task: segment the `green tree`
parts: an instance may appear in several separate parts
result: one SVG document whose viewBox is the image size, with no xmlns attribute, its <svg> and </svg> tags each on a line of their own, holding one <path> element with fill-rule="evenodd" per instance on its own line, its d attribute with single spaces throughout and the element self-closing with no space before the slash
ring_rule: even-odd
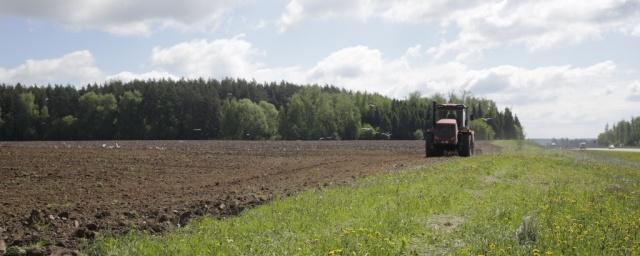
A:
<svg viewBox="0 0 640 256">
<path fill-rule="evenodd" d="M 597 138 L 597 143 L 601 145 L 608 145 L 613 144 L 617 145 L 621 144 L 627 146 L 640 146 L 640 117 L 632 117 L 630 121 L 622 120 L 615 124 L 611 127 L 610 129 L 608 123 L 605 127 L 604 132 L 600 133 Z"/>
<path fill-rule="evenodd" d="M 0 108 L 0 127 L 1 129 L 4 124 L 5 123 L 3 119 L 2 118 L 2 114 L 3 116 L 1 105 Z"/>
<path fill-rule="evenodd" d="M 347 139 L 359 138 L 361 124 L 369 123 L 376 132 L 376 138 L 413 139 L 415 130 L 431 128 L 431 101 L 463 103 L 469 107 L 468 113 L 474 117 L 491 118 L 488 123 L 495 133 L 495 138 L 524 138 L 523 129 L 517 116 L 507 109 L 501 112 L 493 101 L 472 96 L 468 93 L 425 97 L 417 93 L 411 93 L 405 100 L 394 99 L 377 94 L 348 91 L 331 86 L 301 86 L 285 82 L 275 83 L 259 83 L 242 79 L 206 80 L 202 79 L 152 80 L 127 82 L 111 81 L 102 85 L 93 84 L 80 89 L 70 86 L 37 86 L 31 87 L 0 85 L 0 106 L 3 112 L 0 116 L 4 124 L 0 128 L 0 139 L 6 140 L 25 139 L 112 139 L 119 138 L 142 139 L 194 139 L 227 137 L 232 126 L 225 124 L 227 131 L 223 134 L 220 118 L 228 115 L 220 110 L 227 100 L 247 99 L 262 110 L 267 124 L 263 132 L 254 132 L 252 137 L 268 138 L 272 137 L 279 138 L 278 132 L 284 139 L 316 139 L 329 137 Z M 617 123 L 599 139 L 620 143 L 639 143 L 638 120 L 622 123 Z M 240 110 L 255 109 L 242 102 Z"/>
<path fill-rule="evenodd" d="M 419 129 L 417 130 L 413 133 L 413 135 L 415 140 L 423 140 L 424 138 L 424 134 L 422 130 L 423 129 Z"/>
<path fill-rule="evenodd" d="M 376 130 L 376 129 L 369 124 L 367 123 L 366 123 L 362 125 L 362 126 L 359 133 L 359 138 L 357 139 L 364 140 L 372 140 L 376 138 L 377 131 Z"/>
<path fill-rule="evenodd" d="M 63 117 L 54 119 L 51 124 L 50 129 L 48 133 L 50 138 L 61 139 L 74 139 L 76 135 L 76 127 L 78 119 L 72 115 L 68 115 Z"/>
<path fill-rule="evenodd" d="M 221 129 L 224 137 L 232 139 L 256 139 L 269 138 L 273 135 L 268 122 L 263 108 L 248 99 L 234 100 L 236 99 L 228 99 L 224 101 L 221 112 Z"/>
<path fill-rule="evenodd" d="M 474 130 L 475 134 L 475 138 L 479 140 L 493 140 L 495 137 L 495 133 L 492 127 L 485 122 L 484 120 L 480 119 L 476 119 L 472 121 L 471 120 L 470 125 L 471 129 Z"/>
<path fill-rule="evenodd" d="M 338 136 L 336 125 L 336 120 L 332 98 L 329 93 L 324 92 L 316 86 L 306 88 L 295 94 L 291 98 L 287 112 L 285 129 L 281 132 L 286 139 L 316 139 L 324 137 L 333 137 Z"/>
<path fill-rule="evenodd" d="M 514 119 L 511 111 L 509 108 L 505 108 L 502 120 L 502 124 L 503 138 L 508 139 L 515 139 L 519 136 L 516 133 L 516 128 Z"/>
<path fill-rule="evenodd" d="M 34 123 L 39 117 L 39 111 L 37 106 L 35 103 L 35 98 L 34 93 L 28 92 L 18 94 L 18 99 L 14 108 L 14 114 L 15 124 L 17 139 L 21 140 L 24 139 L 32 139 L 35 135 L 36 129 L 35 131 Z"/>
<path fill-rule="evenodd" d="M 118 105 L 117 117 L 116 121 L 117 137 L 123 139 L 137 139 L 144 138 L 146 132 L 142 108 L 143 95 L 139 91 L 136 90 L 132 91 L 126 91 L 120 98 Z"/>
<path fill-rule="evenodd" d="M 358 138 L 358 134 L 360 130 L 361 122 L 361 118 L 359 110 L 356 107 L 353 100 L 348 96 L 344 94 L 337 94 L 335 97 L 335 110 L 336 124 L 340 138 L 350 140 L 354 140 Z"/>
<path fill-rule="evenodd" d="M 113 138 L 115 127 L 115 116 L 117 108 L 117 102 L 115 96 L 109 93 L 105 94 L 97 94 L 93 90 L 82 95 L 79 99 L 79 105 L 80 111 L 79 122 L 80 124 L 78 128 L 82 138 L 91 139 L 108 139 Z"/>
<path fill-rule="evenodd" d="M 307 113 L 313 113 L 306 126 L 309 127 L 309 136 L 305 137 L 308 139 L 315 139 L 325 137 L 331 137 L 335 139 L 339 139 L 338 131 L 336 120 L 337 121 L 331 96 L 327 93 L 322 92 L 318 90 L 305 90 L 305 92 L 311 92 L 304 95 L 308 105 L 306 108 L 312 110 Z"/>
<path fill-rule="evenodd" d="M 258 104 L 261 108 L 265 116 L 267 124 L 266 134 L 267 136 L 266 137 L 270 138 L 274 137 L 278 134 L 279 128 L 279 113 L 275 106 L 272 104 L 265 101 L 260 101 Z"/>
</svg>

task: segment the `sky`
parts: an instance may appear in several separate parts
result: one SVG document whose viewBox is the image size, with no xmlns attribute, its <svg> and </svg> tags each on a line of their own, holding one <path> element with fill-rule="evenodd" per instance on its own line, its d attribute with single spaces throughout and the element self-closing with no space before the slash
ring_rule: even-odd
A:
<svg viewBox="0 0 640 256">
<path fill-rule="evenodd" d="M 303 84 L 328 84 L 347 89 L 379 93 L 399 100 L 416 91 L 424 95 L 468 91 L 477 96 L 492 99 L 502 108 L 509 107 L 517 114 L 530 138 L 554 137 L 593 138 L 608 124 L 640 115 L 640 0 L 520 0 L 516 1 L 466 0 L 236 0 L 78 0 L 56 1 L 32 0 L 0 0 L 0 83 L 33 85 L 68 84 L 79 87 L 94 82 L 156 78 L 241 78 L 259 81 L 288 81 Z"/>
</svg>

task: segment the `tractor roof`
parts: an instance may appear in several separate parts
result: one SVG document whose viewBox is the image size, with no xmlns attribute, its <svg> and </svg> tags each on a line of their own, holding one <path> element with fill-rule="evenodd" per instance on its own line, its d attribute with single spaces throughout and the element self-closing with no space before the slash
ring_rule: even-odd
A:
<svg viewBox="0 0 640 256">
<path fill-rule="evenodd" d="M 449 103 L 445 104 L 437 104 L 436 107 L 440 109 L 440 108 L 449 109 L 457 109 L 461 108 L 464 109 L 467 107 L 463 104 L 460 104 Z"/>
<path fill-rule="evenodd" d="M 441 124 L 452 125 L 456 125 L 457 123 L 455 119 L 441 119 L 437 121 L 436 124 Z"/>
</svg>

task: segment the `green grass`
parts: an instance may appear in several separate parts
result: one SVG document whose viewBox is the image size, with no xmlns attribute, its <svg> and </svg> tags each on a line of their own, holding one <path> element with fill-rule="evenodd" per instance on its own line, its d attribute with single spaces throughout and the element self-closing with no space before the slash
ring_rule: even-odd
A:
<svg viewBox="0 0 640 256">
<path fill-rule="evenodd" d="M 612 151 L 586 151 L 586 153 L 596 156 L 600 156 L 606 158 L 612 158 L 630 161 L 640 162 L 640 152 L 636 152 L 622 151 L 610 150 Z"/>
<path fill-rule="evenodd" d="M 224 219 L 201 218 L 178 230 L 158 237 L 146 234 L 136 233 L 121 237 L 107 237 L 96 242 L 86 253 L 105 255 L 396 255 L 410 254 L 505 255 L 638 255 L 640 246 L 640 173 L 638 169 L 627 165 L 618 165 L 587 155 L 561 151 L 545 151 L 533 146 L 511 142 L 496 142 L 509 152 L 499 154 L 460 159 L 418 169 L 367 178 L 352 186 L 338 186 L 323 190 L 310 190 L 291 197 L 278 199 L 268 204 L 244 212 L 240 216 Z M 516 233 L 525 218 L 530 219 L 528 236 L 520 240 Z"/>
</svg>

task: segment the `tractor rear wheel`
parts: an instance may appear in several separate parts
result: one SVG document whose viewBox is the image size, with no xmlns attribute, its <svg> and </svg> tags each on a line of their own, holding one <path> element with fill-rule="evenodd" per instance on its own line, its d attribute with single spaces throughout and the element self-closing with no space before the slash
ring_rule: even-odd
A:
<svg viewBox="0 0 640 256">
<path fill-rule="evenodd" d="M 466 157 L 468 157 L 472 155 L 474 150 L 473 147 L 474 147 L 471 135 L 469 134 L 461 134 L 459 138 L 459 143 L 458 150 L 459 156 Z"/>
</svg>

